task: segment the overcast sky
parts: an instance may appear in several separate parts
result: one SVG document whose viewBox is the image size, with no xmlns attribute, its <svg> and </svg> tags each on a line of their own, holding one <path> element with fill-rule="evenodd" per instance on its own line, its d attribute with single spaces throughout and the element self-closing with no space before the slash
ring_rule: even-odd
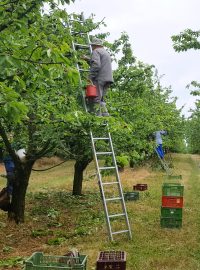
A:
<svg viewBox="0 0 200 270">
<path fill-rule="evenodd" d="M 101 29 L 110 32 L 109 41 L 111 42 L 115 39 L 119 38 L 122 31 L 124 31 L 128 33 L 134 54 L 137 58 L 145 63 L 155 65 L 160 75 L 164 75 L 161 80 L 163 86 L 171 86 L 173 91 L 173 96 L 178 96 L 177 106 L 179 109 L 182 105 L 186 105 L 183 111 L 184 116 L 189 116 L 188 110 L 194 106 L 194 97 L 190 96 L 189 90 L 184 87 L 193 80 L 199 81 L 200 65 L 200 51 L 191 50 L 187 52 L 176 53 L 173 49 L 172 45 L 171 36 L 179 33 L 185 29 L 190 28 L 193 30 L 200 30 L 200 0 L 111 0 L 76 0 L 75 3 L 67 7 L 67 11 L 79 13 L 84 12 L 85 18 L 89 17 L 91 14 L 95 14 L 95 20 L 100 22 L 105 16 L 107 27 Z"/>
</svg>

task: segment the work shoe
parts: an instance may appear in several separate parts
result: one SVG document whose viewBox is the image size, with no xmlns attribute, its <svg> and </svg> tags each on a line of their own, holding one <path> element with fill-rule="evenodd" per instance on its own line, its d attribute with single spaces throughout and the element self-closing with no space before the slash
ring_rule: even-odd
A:
<svg viewBox="0 0 200 270">
<path fill-rule="evenodd" d="M 107 112 L 102 112 L 102 116 L 109 116 L 111 115 Z"/>
<path fill-rule="evenodd" d="M 96 116 L 101 117 L 102 115 L 101 111 L 99 109 L 95 114 Z"/>
</svg>

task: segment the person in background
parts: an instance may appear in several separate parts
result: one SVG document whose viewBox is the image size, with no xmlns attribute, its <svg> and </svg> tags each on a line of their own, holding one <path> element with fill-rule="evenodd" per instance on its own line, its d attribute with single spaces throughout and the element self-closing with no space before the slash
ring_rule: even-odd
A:
<svg viewBox="0 0 200 270">
<path fill-rule="evenodd" d="M 109 116 L 109 114 L 106 107 L 106 103 L 104 99 L 106 93 L 109 87 L 113 82 L 113 78 L 110 54 L 106 51 L 103 45 L 103 41 L 101 39 L 97 38 L 93 38 L 92 42 L 90 44 L 92 48 L 92 54 L 90 60 L 88 61 L 90 66 L 89 78 L 94 85 L 96 86 L 97 90 L 97 97 L 90 101 L 92 106 L 91 112 L 94 111 L 96 112 L 96 115 Z M 87 59 L 85 58 L 85 60 L 89 60 Z M 96 109 L 95 107 L 97 107 L 97 111 Z"/>
<path fill-rule="evenodd" d="M 7 181 L 7 186 L 1 190 L 0 195 L 0 208 L 5 211 L 9 211 L 8 210 L 10 204 L 10 201 L 13 189 L 13 183 L 15 176 L 15 166 L 13 161 L 9 154 L 5 151 L 6 150 L 1 149 L 1 153 L 0 162 L 3 162 L 5 168 Z"/>
<path fill-rule="evenodd" d="M 167 135 L 167 131 L 163 130 L 158 131 L 154 132 L 155 139 L 156 145 L 156 151 L 160 158 L 163 159 L 164 159 L 164 153 L 162 145 L 162 135 Z"/>
</svg>

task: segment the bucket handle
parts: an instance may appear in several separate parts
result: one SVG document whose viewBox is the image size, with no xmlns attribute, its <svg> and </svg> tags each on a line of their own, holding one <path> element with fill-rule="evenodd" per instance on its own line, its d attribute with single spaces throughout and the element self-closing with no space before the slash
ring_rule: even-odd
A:
<svg viewBox="0 0 200 270">
<path fill-rule="evenodd" d="M 95 86 L 93 83 L 91 79 L 88 79 L 87 81 L 87 85 L 90 85 Z"/>
</svg>

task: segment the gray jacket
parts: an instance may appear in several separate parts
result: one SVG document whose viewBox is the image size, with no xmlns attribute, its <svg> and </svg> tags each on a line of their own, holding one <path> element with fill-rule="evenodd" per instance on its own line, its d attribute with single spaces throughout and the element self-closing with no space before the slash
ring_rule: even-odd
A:
<svg viewBox="0 0 200 270">
<path fill-rule="evenodd" d="M 167 135 L 167 131 L 162 130 L 154 132 L 155 140 L 157 145 L 162 144 L 162 135 Z"/>
<path fill-rule="evenodd" d="M 111 63 L 111 58 L 108 52 L 102 47 L 99 48 L 99 47 L 93 50 L 90 62 L 90 73 L 89 77 L 92 81 L 105 82 L 113 82 L 112 68 Z"/>
</svg>

